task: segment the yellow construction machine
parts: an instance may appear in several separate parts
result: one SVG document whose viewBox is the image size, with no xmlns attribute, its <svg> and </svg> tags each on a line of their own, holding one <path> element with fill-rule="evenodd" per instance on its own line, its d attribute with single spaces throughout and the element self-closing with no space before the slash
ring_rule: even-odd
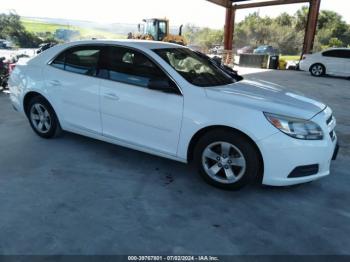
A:
<svg viewBox="0 0 350 262">
<path fill-rule="evenodd" d="M 151 40 L 167 42 L 174 43 L 182 45 L 188 45 L 185 39 L 182 35 L 182 25 L 180 26 L 178 35 L 170 34 L 169 29 L 169 19 L 163 19 L 153 18 L 151 19 L 144 19 L 142 24 L 138 24 L 138 33 L 135 34 L 131 33 L 127 34 L 129 39 L 136 39 Z"/>
</svg>

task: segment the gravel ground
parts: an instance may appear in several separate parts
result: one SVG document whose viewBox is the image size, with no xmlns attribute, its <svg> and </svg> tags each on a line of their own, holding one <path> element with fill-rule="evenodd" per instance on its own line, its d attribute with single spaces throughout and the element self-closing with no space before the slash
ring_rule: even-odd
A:
<svg viewBox="0 0 350 262">
<path fill-rule="evenodd" d="M 253 186 L 237 192 L 229 192 L 216 189 L 205 184 L 191 167 L 180 163 L 68 133 L 60 138 L 52 140 L 41 139 L 32 132 L 26 119 L 12 110 L 7 94 L 0 93 L 0 239 L 0 254 L 197 254 L 235 255 L 260 254 L 350 254 L 350 164 L 350 80 L 335 78 L 314 78 L 303 72 L 238 69 L 247 79 L 260 79 L 287 86 L 292 92 L 302 92 L 325 102 L 333 108 L 338 121 L 337 128 L 341 146 L 338 160 L 333 163 L 330 176 L 315 182 L 298 186 L 279 188 Z"/>
</svg>

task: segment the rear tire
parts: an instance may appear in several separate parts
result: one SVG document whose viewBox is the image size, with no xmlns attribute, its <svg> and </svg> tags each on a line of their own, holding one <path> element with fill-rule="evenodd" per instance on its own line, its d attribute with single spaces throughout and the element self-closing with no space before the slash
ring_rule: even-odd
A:
<svg viewBox="0 0 350 262">
<path fill-rule="evenodd" d="M 313 64 L 310 68 L 310 72 L 312 76 L 319 77 L 325 75 L 326 70 L 324 65 L 323 65 L 319 63 L 315 63 L 317 64 Z"/>
<path fill-rule="evenodd" d="M 61 134 L 62 130 L 55 112 L 54 110 L 47 100 L 40 96 L 35 96 L 37 97 L 32 98 L 28 104 L 26 112 L 31 126 L 36 134 L 43 138 L 51 138 L 56 137 Z"/>
<path fill-rule="evenodd" d="M 206 182 L 218 188 L 229 190 L 236 190 L 243 187 L 249 183 L 257 181 L 260 167 L 261 167 L 259 155 L 255 146 L 249 139 L 240 133 L 229 130 L 214 130 L 209 132 L 199 139 L 194 150 L 194 162 L 199 171 L 199 173 Z"/>
</svg>

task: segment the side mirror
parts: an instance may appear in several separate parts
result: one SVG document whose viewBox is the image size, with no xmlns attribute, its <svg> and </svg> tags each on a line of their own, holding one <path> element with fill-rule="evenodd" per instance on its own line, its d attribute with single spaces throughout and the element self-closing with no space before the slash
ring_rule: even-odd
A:
<svg viewBox="0 0 350 262">
<path fill-rule="evenodd" d="M 167 78 L 152 78 L 154 79 L 150 79 L 148 84 L 148 88 L 152 90 L 155 90 L 167 93 L 178 93 L 176 88 L 173 87 L 170 82 Z"/>
<path fill-rule="evenodd" d="M 222 63 L 222 59 L 219 57 L 218 56 L 214 56 L 212 59 L 216 64 L 220 66 Z"/>
</svg>

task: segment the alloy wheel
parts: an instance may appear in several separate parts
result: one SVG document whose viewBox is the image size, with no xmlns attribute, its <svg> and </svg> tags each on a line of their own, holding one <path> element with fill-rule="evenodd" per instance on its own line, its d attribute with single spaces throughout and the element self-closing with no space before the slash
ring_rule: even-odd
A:
<svg viewBox="0 0 350 262">
<path fill-rule="evenodd" d="M 30 119 L 33 125 L 37 131 L 43 134 L 49 132 L 52 123 L 51 118 L 49 111 L 45 108 L 45 106 L 39 103 L 35 103 L 31 108 L 30 113 Z"/>
<path fill-rule="evenodd" d="M 323 74 L 323 67 L 320 65 L 317 65 L 313 66 L 311 70 L 314 75 L 319 76 Z"/>
<path fill-rule="evenodd" d="M 208 176 L 217 181 L 221 183 L 232 184 L 238 182 L 243 176 L 245 172 L 246 168 L 246 160 L 243 154 L 237 147 L 230 143 L 226 142 L 216 142 L 207 146 L 204 150 L 202 154 L 202 164 L 205 171 Z"/>
</svg>

